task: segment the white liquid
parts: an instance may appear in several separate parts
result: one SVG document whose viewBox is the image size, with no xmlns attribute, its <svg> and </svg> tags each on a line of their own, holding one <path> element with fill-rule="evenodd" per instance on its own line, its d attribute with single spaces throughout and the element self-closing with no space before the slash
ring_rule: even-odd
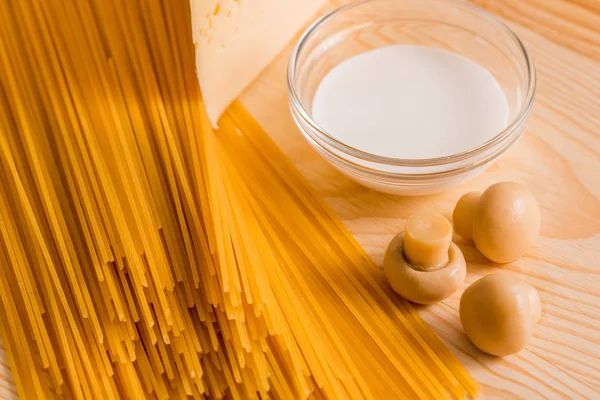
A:
<svg viewBox="0 0 600 400">
<path fill-rule="evenodd" d="M 508 106 L 506 98 L 497 81 L 485 68 L 466 58 L 439 49 L 417 46 L 394 45 L 366 52 L 350 58 L 333 68 L 324 78 L 317 89 L 312 105 L 313 117 L 319 126 L 336 139 L 359 150 L 383 156 L 408 159 L 442 157 L 472 149 L 492 138 L 506 127 L 508 115 Z"/>
</svg>

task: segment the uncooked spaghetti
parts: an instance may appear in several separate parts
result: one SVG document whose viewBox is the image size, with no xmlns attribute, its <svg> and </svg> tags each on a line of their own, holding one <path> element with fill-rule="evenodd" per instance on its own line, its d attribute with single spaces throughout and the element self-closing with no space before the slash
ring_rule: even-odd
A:
<svg viewBox="0 0 600 400">
<path fill-rule="evenodd" d="M 24 398 L 44 398 L 60 395 L 70 398 L 267 398 L 460 398 L 477 393 L 477 385 L 414 310 L 379 281 L 380 272 L 339 221 L 320 200 L 300 174 L 238 102 L 223 115 L 216 134 L 206 116 L 196 78 L 187 4 L 168 1 L 8 1 L 0 2 L 0 226 L 0 332 L 19 394 Z"/>
</svg>

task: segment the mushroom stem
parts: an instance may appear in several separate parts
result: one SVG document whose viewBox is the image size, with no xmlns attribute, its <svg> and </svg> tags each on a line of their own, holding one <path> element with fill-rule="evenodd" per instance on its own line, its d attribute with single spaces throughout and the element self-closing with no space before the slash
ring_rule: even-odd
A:
<svg viewBox="0 0 600 400">
<path fill-rule="evenodd" d="M 409 263 L 424 270 L 434 270 L 442 267 L 448 263 L 448 253 L 452 237 L 452 226 L 448 220 L 440 214 L 432 212 L 419 212 L 410 216 L 406 223 L 404 239 L 404 256 Z"/>
</svg>

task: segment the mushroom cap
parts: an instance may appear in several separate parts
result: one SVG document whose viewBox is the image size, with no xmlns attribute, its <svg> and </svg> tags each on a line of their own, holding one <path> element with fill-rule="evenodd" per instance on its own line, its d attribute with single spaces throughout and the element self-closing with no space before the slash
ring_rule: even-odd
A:
<svg viewBox="0 0 600 400">
<path fill-rule="evenodd" d="M 492 261 L 499 263 L 507 263 L 515 260 L 524 254 L 535 242 L 539 235 L 541 218 L 538 203 L 530 191 L 520 184 L 512 182 L 501 182 L 491 186 L 482 194 L 474 216 L 473 225 L 473 239 L 478 250 L 486 257 Z"/>
<path fill-rule="evenodd" d="M 463 254 L 456 244 L 451 243 L 448 254 L 448 263 L 443 267 L 433 270 L 423 270 L 418 267 L 408 263 L 404 255 L 404 233 L 402 232 L 393 238 L 386 251 L 383 264 L 385 276 L 393 289 L 401 296 L 412 302 L 420 304 L 428 304 L 443 300 L 455 292 L 464 281 L 466 273 L 466 264 Z"/>
<path fill-rule="evenodd" d="M 474 218 L 481 196 L 481 192 L 472 191 L 465 194 L 459 199 L 454 209 L 452 218 L 453 222 L 454 231 L 461 236 L 465 241 L 472 241 L 473 225 Z"/>
<path fill-rule="evenodd" d="M 505 274 L 491 274 L 480 279 L 467 288 L 460 299 L 460 318 L 465 332 L 474 345 L 481 350 L 492 355 L 503 356 L 515 353 L 523 349 L 531 338 L 533 327 L 540 317 L 541 305 L 538 293 L 536 289 L 522 281 Z"/>
</svg>

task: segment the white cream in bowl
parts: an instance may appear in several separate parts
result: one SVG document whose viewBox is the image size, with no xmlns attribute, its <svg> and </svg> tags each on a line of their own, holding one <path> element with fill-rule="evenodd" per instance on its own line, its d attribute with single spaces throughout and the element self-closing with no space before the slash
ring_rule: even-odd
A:
<svg viewBox="0 0 600 400">
<path fill-rule="evenodd" d="M 339 141 L 358 150 L 376 155 L 404 159 L 425 159 L 449 156 L 473 149 L 493 138 L 506 127 L 509 113 L 507 99 L 499 84 L 488 70 L 467 58 L 437 48 L 409 45 L 393 45 L 368 51 L 349 58 L 332 68 L 319 84 L 312 103 L 312 117 L 323 130 Z"/>
</svg>

